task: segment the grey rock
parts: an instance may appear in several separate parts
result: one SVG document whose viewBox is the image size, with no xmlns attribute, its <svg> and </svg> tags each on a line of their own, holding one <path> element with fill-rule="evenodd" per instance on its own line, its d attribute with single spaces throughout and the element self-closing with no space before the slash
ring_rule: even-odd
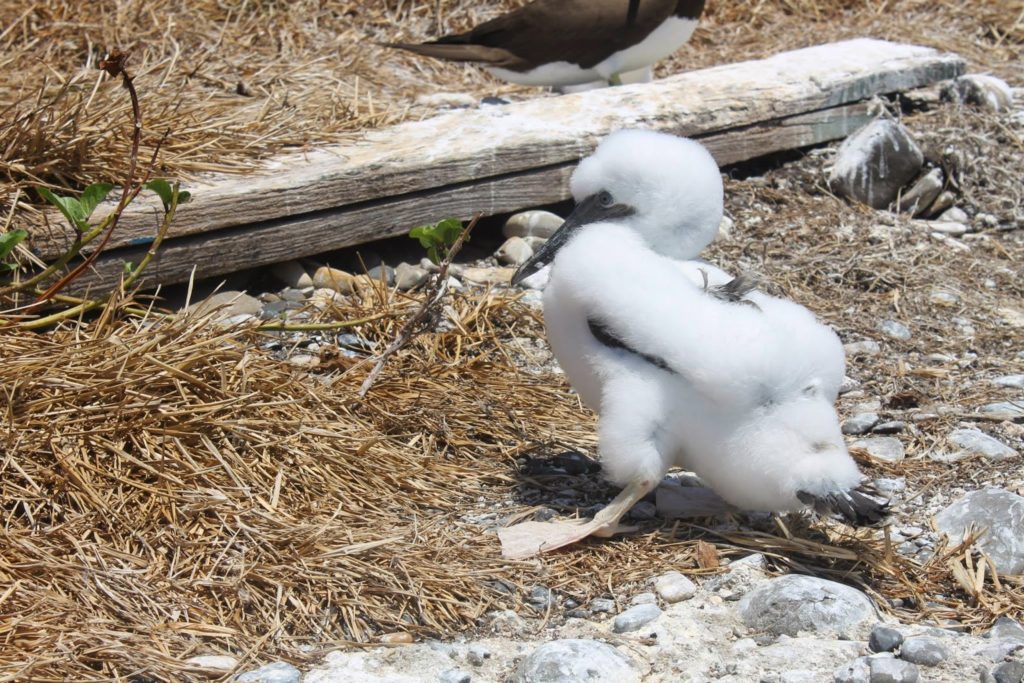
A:
<svg viewBox="0 0 1024 683">
<path fill-rule="evenodd" d="M 994 667 L 991 672 L 992 676 L 997 683 L 1022 683 L 1024 680 L 1024 661 L 1018 660 L 1001 663 Z"/>
<path fill-rule="evenodd" d="M 529 603 L 542 609 L 555 606 L 557 601 L 551 590 L 546 587 L 538 585 L 533 587 L 527 599 Z"/>
<path fill-rule="evenodd" d="M 901 196 L 898 208 L 900 212 L 911 213 L 916 216 L 926 213 L 941 193 L 945 182 L 945 177 L 941 168 L 935 168 L 922 176 Z"/>
<path fill-rule="evenodd" d="M 881 351 L 881 346 L 877 341 L 869 340 L 861 341 L 844 344 L 844 350 L 847 356 L 865 355 L 869 356 L 878 355 Z"/>
<path fill-rule="evenodd" d="M 279 295 L 282 300 L 295 303 L 304 303 L 307 298 L 306 292 L 300 289 L 289 287 L 280 291 Z"/>
<path fill-rule="evenodd" d="M 419 266 L 413 265 L 404 262 L 395 267 L 394 282 L 395 286 L 401 291 L 407 291 L 418 288 L 424 284 L 429 277 L 429 272 L 425 269 Z"/>
<path fill-rule="evenodd" d="M 861 384 L 861 382 L 845 375 L 838 391 L 840 395 L 846 394 L 857 389 Z"/>
<path fill-rule="evenodd" d="M 833 677 L 834 683 L 870 683 L 870 671 L 868 659 L 865 657 L 860 657 L 837 669 L 834 673 Z"/>
<path fill-rule="evenodd" d="M 470 673 L 459 669 L 450 669 L 439 673 L 437 680 L 441 683 L 471 683 L 472 678 Z"/>
<path fill-rule="evenodd" d="M 615 600 L 604 598 L 597 598 L 592 600 L 589 606 L 590 610 L 596 613 L 610 613 L 614 611 L 616 607 Z"/>
<path fill-rule="evenodd" d="M 903 460 L 905 456 L 905 450 L 903 444 L 895 437 L 882 436 L 880 437 L 870 437 L 857 440 L 850 444 L 850 448 L 858 448 L 864 450 L 870 457 L 887 462 L 898 462 Z"/>
<path fill-rule="evenodd" d="M 293 260 L 271 265 L 270 269 L 273 276 L 286 285 L 293 288 L 301 289 L 313 286 L 313 279 L 299 262 Z"/>
<path fill-rule="evenodd" d="M 650 592 L 636 594 L 631 600 L 631 606 L 647 604 L 657 604 L 657 594 Z"/>
<path fill-rule="evenodd" d="M 1011 618 L 1003 616 L 999 618 L 988 631 L 986 631 L 983 637 L 999 640 L 1009 640 L 1017 642 L 1024 643 L 1024 627 L 1018 622 Z"/>
<path fill-rule="evenodd" d="M 514 266 L 518 266 L 524 263 L 533 256 L 534 251 L 523 237 L 514 236 L 507 239 L 495 253 L 495 257 L 502 264 Z"/>
<path fill-rule="evenodd" d="M 994 385 L 1002 387 L 1018 389 L 1024 389 L 1024 374 L 1015 374 L 1013 375 L 1006 375 L 994 378 L 991 380 Z"/>
<path fill-rule="evenodd" d="M 834 582 L 807 576 L 787 575 L 768 580 L 756 587 L 741 599 L 739 607 L 744 623 L 752 629 L 768 631 L 776 635 L 796 636 L 800 631 L 835 634 L 845 639 L 855 638 L 865 633 L 876 620 L 874 606 L 868 597 L 856 589 Z"/>
<path fill-rule="evenodd" d="M 979 408 L 979 412 L 996 419 L 1009 420 L 1013 420 L 1024 417 L 1024 401 L 1007 401 L 987 404 Z"/>
<path fill-rule="evenodd" d="M 969 74 L 957 78 L 951 83 L 942 89 L 942 97 L 951 101 L 979 106 L 995 112 L 1001 112 L 1009 110 L 1013 105 L 1013 91 L 1002 79 L 986 74 Z"/>
<path fill-rule="evenodd" d="M 258 669 L 238 675 L 235 680 L 239 683 L 299 683 L 301 677 L 301 673 L 297 668 L 290 664 L 285 662 L 275 662 L 263 666 Z"/>
<path fill-rule="evenodd" d="M 478 643 L 474 643 L 469 646 L 467 652 L 467 659 L 473 666 L 482 666 L 491 656 L 490 650 L 485 646 Z"/>
<path fill-rule="evenodd" d="M 697 588 L 696 584 L 691 580 L 679 572 L 675 571 L 671 571 L 657 577 L 654 584 L 655 592 L 667 603 L 672 604 L 690 599 L 696 594 Z"/>
<path fill-rule="evenodd" d="M 912 336 L 910 329 L 902 323 L 892 320 L 883 320 L 879 325 L 879 329 L 882 333 L 891 338 L 902 341 L 910 340 Z"/>
<path fill-rule="evenodd" d="M 396 270 L 390 266 L 385 264 L 379 264 L 368 269 L 367 274 L 369 277 L 375 281 L 379 281 L 381 278 L 383 273 L 384 280 L 388 286 L 394 285 L 396 281 Z"/>
<path fill-rule="evenodd" d="M 539 210 L 531 210 L 514 214 L 508 219 L 503 227 L 503 234 L 506 238 L 534 236 L 548 239 L 565 221 L 560 217 L 550 212 Z"/>
<path fill-rule="evenodd" d="M 948 453 L 941 453 L 933 454 L 933 459 L 949 462 L 975 456 L 979 456 L 992 460 L 1003 460 L 1018 457 L 1018 452 L 994 438 L 975 428 L 956 429 L 946 439 L 956 449 Z"/>
<path fill-rule="evenodd" d="M 726 600 L 738 600 L 755 586 L 767 580 L 765 558 L 763 554 L 758 553 L 743 557 L 730 563 L 726 573 L 714 576 L 706 580 L 702 585 L 705 590 L 715 593 L 720 597 Z"/>
<path fill-rule="evenodd" d="M 896 420 L 890 420 L 876 424 L 871 431 L 876 434 L 893 434 L 900 433 L 905 430 L 907 424 L 902 421 Z"/>
<path fill-rule="evenodd" d="M 629 516 L 634 520 L 649 520 L 654 519 L 657 515 L 657 508 L 655 504 L 647 501 L 639 501 L 629 510 Z"/>
<path fill-rule="evenodd" d="M 632 660 L 610 645 L 597 641 L 577 639 L 555 640 L 542 645 L 522 660 L 512 678 L 513 683 L 639 683 L 640 678 L 634 667 Z"/>
<path fill-rule="evenodd" d="M 992 487 L 971 492 L 939 513 L 934 517 L 937 530 L 948 535 L 952 543 L 959 544 L 972 529 L 987 529 L 978 542 L 995 564 L 998 571 L 1004 574 L 1024 574 L 1024 498 L 1003 489 Z"/>
<path fill-rule="evenodd" d="M 868 433 L 880 420 L 878 414 L 870 412 L 855 415 L 843 422 L 841 430 L 843 434 L 850 435 L 862 435 Z"/>
<path fill-rule="evenodd" d="M 904 642 L 900 650 L 900 658 L 904 660 L 918 665 L 931 667 L 936 666 L 946 660 L 950 656 L 947 648 L 936 638 L 929 636 L 917 636 L 908 639 Z"/>
<path fill-rule="evenodd" d="M 838 150 L 835 162 L 829 177 L 829 185 L 837 194 L 862 202 L 876 209 L 883 209 L 896 199 L 901 189 L 917 175 L 923 164 L 924 157 L 920 149 L 907 130 L 898 122 L 889 118 L 878 118 L 865 126 L 845 140 Z"/>
<path fill-rule="evenodd" d="M 874 627 L 871 631 L 869 638 L 869 648 L 875 652 L 891 652 L 896 650 L 903 642 L 903 635 L 896 629 L 881 624 Z"/>
<path fill-rule="evenodd" d="M 612 630 L 616 633 L 623 633 L 635 631 L 658 618 L 662 614 L 662 610 L 655 604 L 641 604 L 629 608 L 615 617 L 612 626 Z"/>
<path fill-rule="evenodd" d="M 913 663 L 897 659 L 883 658 L 872 658 L 869 663 L 870 671 L 870 683 L 916 683 L 919 679 L 919 671 Z"/>
</svg>

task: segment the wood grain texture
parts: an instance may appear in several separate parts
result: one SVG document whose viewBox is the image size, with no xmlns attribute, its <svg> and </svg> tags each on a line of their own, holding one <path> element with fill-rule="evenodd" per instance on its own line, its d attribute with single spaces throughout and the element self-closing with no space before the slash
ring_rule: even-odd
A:
<svg viewBox="0 0 1024 683">
<path fill-rule="evenodd" d="M 782 53 L 771 58 L 685 73 L 653 83 L 619 87 L 450 113 L 363 134 L 357 139 L 304 154 L 283 155 L 266 162 L 262 171 L 246 176 L 214 176 L 186 184 L 194 200 L 181 208 L 167 238 L 146 273 L 146 284 L 181 282 L 195 269 L 202 278 L 405 233 L 412 226 L 445 217 L 506 212 L 566 199 L 570 169 L 608 133 L 624 127 L 640 127 L 700 138 L 723 165 L 844 137 L 870 120 L 865 100 L 876 95 L 913 89 L 961 74 L 963 59 L 927 48 L 861 39 Z M 76 288 L 116 282 L 124 261 L 137 262 L 156 233 L 159 209 L 153 201 L 138 201 L 125 212 L 105 252 Z M 53 230 L 32 236 L 32 247 L 45 259 L 60 254 L 71 236 Z"/>
<path fill-rule="evenodd" d="M 165 243 L 146 271 L 143 281 L 150 284 L 186 281 L 194 268 L 198 277 L 207 277 L 408 233 L 409 225 L 450 216 L 469 217 L 479 211 L 489 215 L 569 199 L 568 180 L 576 161 L 437 190 L 432 190 L 284 219 L 181 238 Z M 858 103 L 769 122 L 738 130 L 700 137 L 721 165 L 735 163 L 771 153 L 845 137 L 871 119 L 868 103 Z M 139 262 L 146 247 L 130 247 L 110 251 L 99 258 L 94 270 L 76 282 L 76 286 L 117 283 L 124 261 Z"/>
</svg>

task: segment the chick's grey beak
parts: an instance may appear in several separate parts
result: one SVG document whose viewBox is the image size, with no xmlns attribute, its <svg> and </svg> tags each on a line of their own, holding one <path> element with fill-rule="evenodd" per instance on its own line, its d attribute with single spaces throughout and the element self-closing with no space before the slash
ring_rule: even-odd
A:
<svg viewBox="0 0 1024 683">
<path fill-rule="evenodd" d="M 576 205 L 573 211 L 540 249 L 526 262 L 520 266 L 511 279 L 511 285 L 517 285 L 523 280 L 539 271 L 544 267 L 552 263 L 558 250 L 565 245 L 578 229 L 587 224 L 600 221 L 604 216 L 604 209 L 599 202 L 596 194 L 586 198 Z"/>
</svg>

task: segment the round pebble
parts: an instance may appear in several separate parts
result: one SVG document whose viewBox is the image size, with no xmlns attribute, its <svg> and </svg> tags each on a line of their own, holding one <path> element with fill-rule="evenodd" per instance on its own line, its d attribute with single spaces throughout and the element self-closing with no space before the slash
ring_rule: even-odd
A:
<svg viewBox="0 0 1024 683">
<path fill-rule="evenodd" d="M 697 588 L 694 582 L 679 572 L 671 571 L 658 577 L 655 581 L 654 587 L 657 594 L 667 603 L 672 604 L 692 598 L 696 594 Z"/>
<path fill-rule="evenodd" d="M 869 637 L 869 648 L 875 652 L 891 652 L 896 650 L 903 642 L 903 637 L 901 633 L 895 629 L 884 625 L 877 625 L 872 630 Z"/>
<path fill-rule="evenodd" d="M 635 631 L 658 618 L 662 614 L 662 610 L 655 604 L 642 604 L 631 607 L 615 617 L 612 626 L 612 630 L 616 633 L 623 633 Z"/>
</svg>

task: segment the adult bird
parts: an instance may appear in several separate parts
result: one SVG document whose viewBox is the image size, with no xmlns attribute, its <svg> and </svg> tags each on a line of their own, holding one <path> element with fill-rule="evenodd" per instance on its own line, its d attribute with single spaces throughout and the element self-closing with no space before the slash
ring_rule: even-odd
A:
<svg viewBox="0 0 1024 683">
<path fill-rule="evenodd" d="M 792 511 L 810 506 L 856 525 L 877 523 L 884 517 L 885 505 L 860 490 L 862 476 L 846 448 L 834 407 L 846 364 L 839 338 L 801 305 L 762 293 L 706 263 L 692 261 L 714 237 L 723 213 L 723 187 L 716 162 L 698 142 L 661 133 L 633 130 L 611 134 L 574 170 L 570 185 L 577 207 L 550 240 L 515 273 L 514 284 L 551 264 L 550 278 L 543 295 L 546 333 L 557 360 L 583 401 L 598 413 L 599 451 L 606 478 L 625 489 L 590 525 L 566 525 L 551 539 L 533 541 L 539 522 L 503 532 L 507 556 L 523 556 L 573 542 L 583 535 L 616 533 L 621 516 L 660 482 L 670 467 L 678 466 L 693 472 L 728 503 L 745 510 Z"/>
<path fill-rule="evenodd" d="M 484 23 L 465 33 L 447 35 L 427 43 L 393 43 L 389 46 L 444 60 L 481 63 L 494 76 L 516 84 L 559 87 L 580 85 L 598 81 L 619 84 L 624 75 L 627 81 L 650 80 L 652 64 L 670 55 L 689 39 L 704 8 L 705 0 L 535 0 L 529 4 Z"/>
</svg>

